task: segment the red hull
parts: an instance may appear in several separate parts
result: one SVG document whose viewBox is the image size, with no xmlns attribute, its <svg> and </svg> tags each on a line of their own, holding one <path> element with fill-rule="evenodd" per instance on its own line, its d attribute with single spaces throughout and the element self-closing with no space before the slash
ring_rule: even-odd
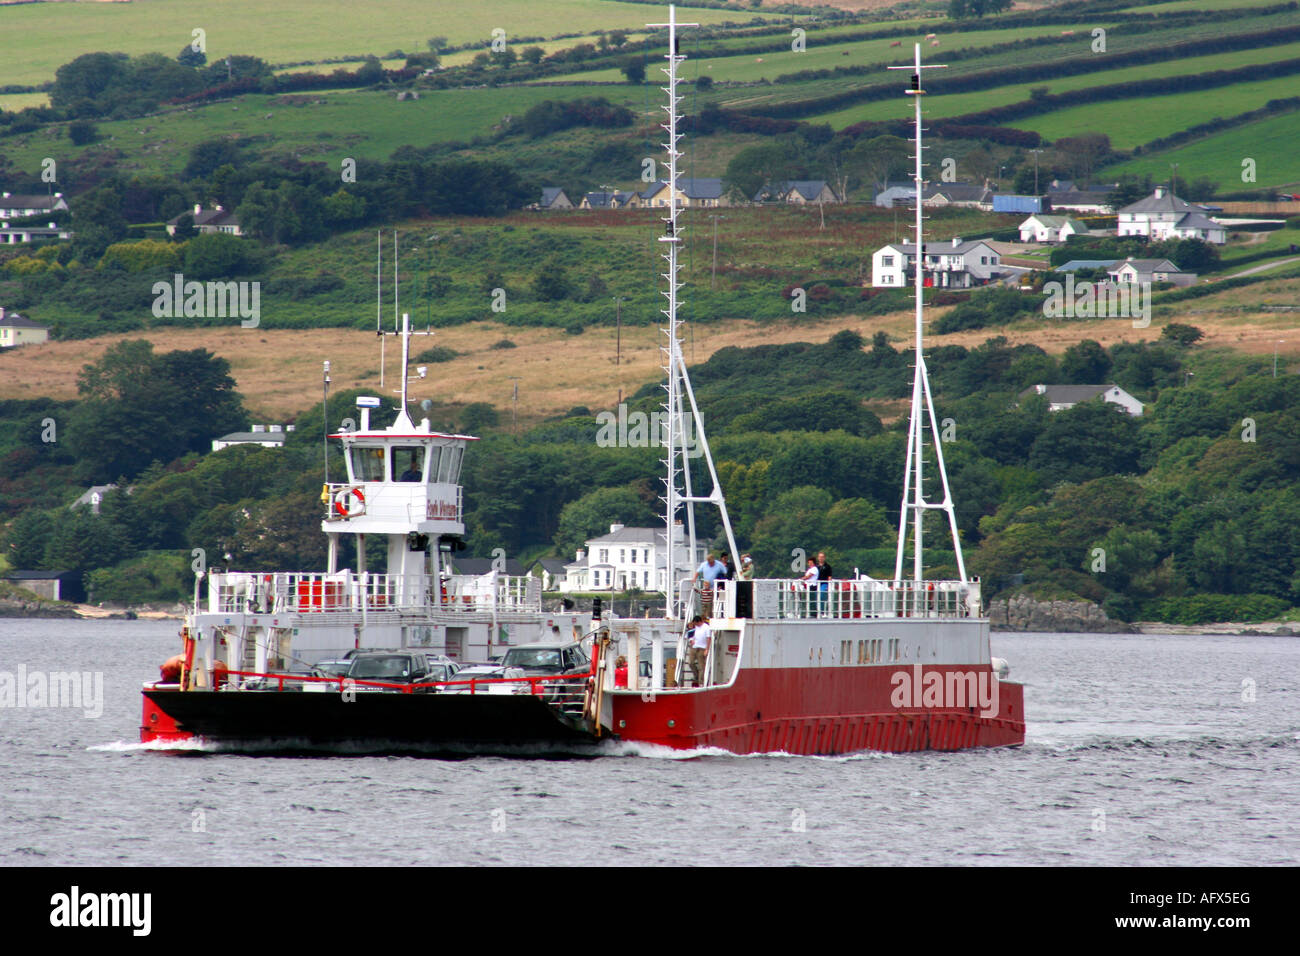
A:
<svg viewBox="0 0 1300 956">
<path fill-rule="evenodd" d="M 191 739 L 193 735 L 187 732 L 179 730 L 175 720 L 148 697 L 142 695 L 143 708 L 140 735 L 141 742 L 148 743 L 155 741 L 175 741 Z"/>
<path fill-rule="evenodd" d="M 980 747 L 1016 746 L 1024 743 L 1023 687 L 1019 684 L 999 682 L 996 715 L 982 716 L 980 706 L 894 706 L 895 675 L 902 671 L 910 675 L 913 668 L 743 668 L 732 687 L 654 695 L 618 694 L 613 699 L 614 728 L 620 739 L 653 743 L 677 749 L 716 747 L 736 753 L 783 752 L 804 755 L 833 755 L 865 750 L 900 752 L 928 750 L 949 751 Z M 970 672 L 971 668 L 927 667 L 925 673 Z"/>
</svg>

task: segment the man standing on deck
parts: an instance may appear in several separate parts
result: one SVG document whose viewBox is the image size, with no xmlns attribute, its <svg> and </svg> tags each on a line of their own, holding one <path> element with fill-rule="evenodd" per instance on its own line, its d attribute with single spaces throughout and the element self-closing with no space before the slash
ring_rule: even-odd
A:
<svg viewBox="0 0 1300 956">
<path fill-rule="evenodd" d="M 817 558 L 818 614 L 825 614 L 829 609 L 829 583 L 833 576 L 832 567 L 827 563 L 825 552 L 819 552 Z"/>
<path fill-rule="evenodd" d="M 689 640 L 690 647 L 689 654 L 689 660 L 694 676 L 695 687 L 702 686 L 707 662 L 711 633 L 711 629 L 704 619 L 697 615 L 693 622 L 693 626 Z"/>
</svg>

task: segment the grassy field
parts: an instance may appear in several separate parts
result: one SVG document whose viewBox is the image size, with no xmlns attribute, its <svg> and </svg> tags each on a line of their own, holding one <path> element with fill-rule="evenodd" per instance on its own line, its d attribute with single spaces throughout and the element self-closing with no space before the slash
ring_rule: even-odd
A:
<svg viewBox="0 0 1300 956">
<path fill-rule="evenodd" d="M 1160 63 L 1103 71 L 1058 79 L 1003 86 L 984 91 L 943 95 L 942 76 L 931 82 L 935 95 L 926 99 L 927 116 L 949 117 L 1029 100 L 1031 89 L 1044 85 L 1052 93 L 1061 93 L 1104 85 L 1176 75 L 1191 75 L 1300 57 L 1300 42 L 1276 47 L 1182 59 L 1172 63 Z M 863 104 L 810 117 L 810 121 L 829 122 L 836 130 L 859 122 L 895 119 L 908 110 L 908 103 L 880 102 Z M 1008 124 L 1030 128 L 1029 120 Z M 1221 91 L 1215 90 L 1199 95 L 1215 97 Z M 1292 78 L 1289 82 L 1296 84 L 1300 82 Z"/>
<path fill-rule="evenodd" d="M 488 402 L 509 415 L 514 377 L 519 377 L 519 419 L 524 426 L 583 404 L 596 411 L 615 407 L 620 391 L 625 396 L 661 375 L 658 325 L 623 326 L 619 364 L 615 363 L 615 330 L 594 328 L 576 339 L 556 329 L 506 327 L 487 321 L 438 331 L 432 339 L 414 339 L 416 352 L 435 344 L 457 350 L 459 358 L 432 366 L 428 380 L 412 379 L 412 398 L 451 403 Z M 97 360 L 109 345 L 124 338 L 149 338 L 158 350 L 205 348 L 228 359 L 255 421 L 284 422 L 311 405 L 319 389 L 321 360 L 331 359 L 334 388 L 367 388 L 379 393 L 379 351 L 373 331 L 244 329 L 171 329 L 25 347 L 0 354 L 0 398 L 76 397 L 76 376 L 85 363 Z M 1260 355 L 1270 354 L 1281 338 L 1280 358 L 1291 365 L 1300 359 L 1300 337 L 1295 334 L 1295 313 L 1261 311 L 1259 303 L 1294 304 L 1300 296 L 1300 278 L 1288 278 L 1157 309 L 1152 326 L 1135 330 L 1129 320 L 1070 321 L 1024 320 L 1006 328 L 993 328 L 936 337 L 931 342 L 972 347 L 995 335 L 1005 335 L 1012 344 L 1033 343 L 1056 355 L 1087 337 L 1108 345 L 1121 341 L 1153 340 L 1169 320 L 1193 324 L 1207 332 L 1204 344 Z M 804 317 L 779 323 L 759 323 L 741 318 L 685 329 L 684 338 L 688 362 L 703 362 L 719 348 L 802 341 L 819 342 L 845 327 L 868 337 L 883 330 L 898 344 L 909 341 L 911 314 L 905 311 L 883 316 L 825 318 Z M 392 348 L 387 350 L 385 392 L 391 393 L 399 364 Z M 490 346 L 506 336 L 518 346 L 513 349 L 494 349 Z M 945 310 L 933 309 L 932 320 Z"/>
<path fill-rule="evenodd" d="M 1256 183 L 1279 185 L 1300 183 L 1300 152 L 1295 148 L 1300 136 L 1300 112 L 1293 112 L 1229 129 L 1177 148 L 1150 154 L 1107 169 L 1107 175 L 1131 173 L 1156 177 L 1167 175 L 1170 163 L 1178 163 L 1178 175 L 1191 179 L 1205 178 L 1215 180 L 1223 190 L 1252 188 L 1241 181 L 1243 157 L 1256 159 Z"/>
<path fill-rule="evenodd" d="M 940 33 L 940 47 L 931 47 L 920 32 L 914 40 L 904 40 L 901 47 L 891 47 L 889 39 L 862 40 L 843 43 L 819 42 L 820 35 L 810 33 L 805 52 L 754 53 L 723 57 L 693 58 L 691 43 L 683 44 L 683 52 L 687 54 L 683 75 L 690 79 L 700 75 L 708 75 L 719 81 L 742 82 L 770 81 L 781 75 L 807 70 L 815 70 L 877 62 L 908 62 L 911 55 L 911 43 L 920 40 L 928 57 L 950 50 L 978 47 L 1029 37 L 1057 35 L 1061 32 L 1058 25 L 994 31 L 969 31 L 965 33 Z M 548 82 L 570 81 L 617 82 L 623 78 L 617 69 L 570 74 L 549 79 Z"/>
<path fill-rule="evenodd" d="M 23 42 L 6 45 L 4 69 L 5 82 L 33 84 L 53 79 L 56 68 L 83 53 L 101 51 L 176 53 L 191 40 L 194 27 L 205 29 L 209 59 L 232 54 L 254 55 L 275 63 L 425 49 L 425 40 L 439 34 L 457 45 L 481 39 L 486 49 L 494 28 L 503 28 L 510 37 L 549 37 L 557 34 L 618 29 L 641 30 L 647 21 L 660 19 L 664 11 L 658 7 L 607 0 L 478 0 L 470 8 L 455 0 L 297 0 L 293 3 L 269 4 L 262 0 L 229 0 L 196 8 L 191 0 L 150 0 L 127 3 L 43 3 L 0 6 L 0 34 L 23 38 Z M 763 14 L 701 9 L 691 11 L 691 21 L 706 23 L 747 20 Z"/>
<path fill-rule="evenodd" d="M 467 140 L 489 132 L 506 115 L 519 116 L 537 101 L 593 95 L 593 91 L 570 87 L 556 89 L 532 87 L 467 90 L 424 91 L 419 100 L 398 101 L 392 91 L 362 90 L 272 96 L 256 95 L 148 118 L 98 123 L 100 141 L 88 147 L 72 147 L 61 124 L 4 140 L 4 152 L 16 166 L 38 165 L 43 156 L 59 156 L 73 165 L 86 151 L 121 150 L 118 168 L 132 172 L 177 173 L 183 167 L 193 146 L 202 141 L 226 137 L 255 140 L 262 146 L 293 153 L 303 159 L 337 164 L 344 156 L 383 159 L 401 145 L 425 146 L 438 142 Z M 600 92 L 610 100 L 641 110 L 646 94 L 633 87 Z"/>
<path fill-rule="evenodd" d="M 1016 121 L 1017 127 L 1036 131 L 1049 140 L 1090 130 L 1106 132 L 1115 148 L 1126 149 L 1176 132 L 1216 116 L 1230 116 L 1262 107 L 1270 99 L 1295 96 L 1300 88 L 1300 77 L 1292 76 L 1210 90 L 1112 101 L 1061 110 Z M 1235 162 L 1236 169 L 1240 171 L 1240 155 Z"/>
</svg>

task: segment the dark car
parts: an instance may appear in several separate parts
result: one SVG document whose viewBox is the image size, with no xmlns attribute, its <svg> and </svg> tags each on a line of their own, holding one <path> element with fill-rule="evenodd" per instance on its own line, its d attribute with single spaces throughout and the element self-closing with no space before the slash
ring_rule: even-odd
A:
<svg viewBox="0 0 1300 956">
<path fill-rule="evenodd" d="M 357 682 L 375 682 L 387 684 L 420 684 L 452 680 L 456 671 L 456 664 L 448 659 L 420 652 L 398 651 L 370 651 L 357 653 L 351 660 L 346 677 Z M 357 689 L 370 690 L 382 690 L 386 688 L 371 688 L 361 684 Z M 423 688 L 429 692 L 435 688 Z"/>
<path fill-rule="evenodd" d="M 586 673 L 590 671 L 591 663 L 580 644 L 574 642 L 558 643 L 539 643 L 514 646 L 505 654 L 503 666 L 521 668 L 527 676 Z"/>
</svg>

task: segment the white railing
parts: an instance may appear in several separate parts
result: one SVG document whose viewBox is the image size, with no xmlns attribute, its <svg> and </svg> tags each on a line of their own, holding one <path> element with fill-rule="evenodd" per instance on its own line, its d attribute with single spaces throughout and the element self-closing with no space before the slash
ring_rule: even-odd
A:
<svg viewBox="0 0 1300 956">
<path fill-rule="evenodd" d="M 347 613 L 364 614 L 388 611 L 541 612 L 541 586 L 537 579 L 492 573 L 480 576 L 456 575 L 444 580 L 440 587 L 433 577 L 343 572 L 330 574 L 281 572 L 271 573 L 215 572 L 209 576 L 208 611 L 212 613 L 299 614 Z"/>
<path fill-rule="evenodd" d="M 835 579 L 807 584 L 800 580 L 760 579 L 752 581 L 681 582 L 681 605 L 707 617 L 749 617 L 759 619 L 827 618 L 832 619 L 919 617 L 940 618 L 966 618 L 981 616 L 979 579 L 964 583 L 956 580 L 912 581 L 886 581 L 862 579 Z M 750 601 L 738 601 L 738 586 L 750 586 Z"/>
</svg>

